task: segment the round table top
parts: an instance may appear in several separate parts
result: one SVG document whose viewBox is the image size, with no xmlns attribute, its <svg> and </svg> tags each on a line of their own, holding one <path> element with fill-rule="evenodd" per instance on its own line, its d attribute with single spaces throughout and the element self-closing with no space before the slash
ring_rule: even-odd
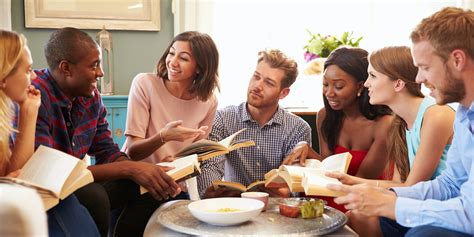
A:
<svg viewBox="0 0 474 237">
<path fill-rule="evenodd" d="M 344 214 L 332 208 L 326 208 L 324 217 L 310 220 L 299 218 L 290 218 L 284 217 L 278 214 L 278 207 L 275 199 L 271 197 L 268 210 L 263 212 L 251 221 L 240 225 L 228 227 L 223 227 L 213 226 L 199 221 L 193 217 L 187 209 L 187 204 L 192 201 L 186 200 L 180 200 L 167 202 L 157 209 L 149 220 L 144 233 L 144 237 L 159 236 L 177 236 L 202 235 L 211 235 L 232 236 L 237 233 L 240 235 L 247 234 L 251 235 L 266 234 L 276 234 L 282 236 L 317 235 L 331 233 L 330 235 L 345 236 L 357 236 L 357 234 L 348 227 L 344 225 L 346 220 Z"/>
</svg>

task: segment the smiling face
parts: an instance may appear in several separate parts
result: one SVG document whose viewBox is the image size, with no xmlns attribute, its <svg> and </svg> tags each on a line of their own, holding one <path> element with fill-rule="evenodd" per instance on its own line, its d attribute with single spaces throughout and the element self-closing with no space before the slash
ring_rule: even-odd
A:
<svg viewBox="0 0 474 237">
<path fill-rule="evenodd" d="M 4 79 L 5 83 L 5 88 L 3 89 L 6 95 L 10 97 L 13 101 L 18 102 L 22 102 L 26 99 L 27 95 L 27 87 L 31 84 L 31 80 L 35 78 L 36 74 L 32 70 L 31 65 L 32 67 L 32 60 L 31 53 L 28 47 L 24 47 L 22 54 L 19 59 L 12 72 Z"/>
<path fill-rule="evenodd" d="M 394 98 L 395 94 L 394 85 L 397 81 L 392 81 L 388 76 L 377 71 L 373 68 L 371 64 L 369 64 L 368 68 L 368 72 L 369 76 L 363 85 L 368 88 L 369 93 L 368 94 L 370 98 L 369 102 L 373 105 L 388 105 L 390 101 Z"/>
<path fill-rule="evenodd" d="M 278 105 L 279 100 L 284 98 L 289 92 L 289 88 L 281 88 L 281 83 L 285 75 L 283 69 L 272 68 L 266 61 L 262 61 L 258 63 L 255 71 L 249 83 L 248 89 L 247 100 L 248 104 L 254 107 L 259 108 L 264 108 L 276 106 Z"/>
<path fill-rule="evenodd" d="M 90 98 L 94 96 L 94 91 L 97 90 L 97 82 L 99 78 L 104 76 L 100 63 L 101 61 L 101 55 L 100 51 L 98 47 L 91 47 L 87 53 L 77 62 L 68 62 L 69 70 L 69 76 L 66 76 L 66 80 L 67 88 L 63 88 L 65 92 L 68 97 L 72 98 L 80 96 Z"/>
<path fill-rule="evenodd" d="M 423 83 L 431 91 L 430 95 L 433 96 L 438 104 L 444 104 L 454 102 L 460 102 L 464 98 L 466 93 L 464 84 L 461 78 L 457 78 L 448 66 L 449 62 L 453 58 L 449 57 L 448 62 L 443 62 L 442 58 L 436 54 L 434 48 L 429 42 L 424 40 L 414 44 L 412 50 L 414 62 L 419 69 L 416 81 L 419 83 Z"/>
<path fill-rule="evenodd" d="M 187 82 L 191 83 L 194 79 L 196 74 L 200 72 L 197 69 L 197 63 L 191 49 L 189 42 L 185 41 L 176 41 L 170 48 L 168 53 L 166 57 L 166 66 L 169 80 L 179 82 Z"/>
<path fill-rule="evenodd" d="M 331 65 L 326 68 L 323 77 L 323 94 L 329 105 L 333 110 L 341 110 L 350 106 L 357 102 L 357 93 L 362 91 L 362 82 L 356 82 L 355 78 L 341 69 L 336 65 Z"/>
</svg>

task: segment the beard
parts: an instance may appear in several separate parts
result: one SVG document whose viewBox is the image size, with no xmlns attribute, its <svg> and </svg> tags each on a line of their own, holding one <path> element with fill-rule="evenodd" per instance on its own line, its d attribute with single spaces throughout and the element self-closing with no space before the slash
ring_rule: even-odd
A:
<svg viewBox="0 0 474 237">
<path fill-rule="evenodd" d="M 446 67 L 445 82 L 443 87 L 442 88 L 438 88 L 440 97 L 440 100 L 438 104 L 444 104 L 456 102 L 460 102 L 465 97 L 466 91 L 464 83 L 461 79 L 455 76 L 451 69 Z"/>
</svg>

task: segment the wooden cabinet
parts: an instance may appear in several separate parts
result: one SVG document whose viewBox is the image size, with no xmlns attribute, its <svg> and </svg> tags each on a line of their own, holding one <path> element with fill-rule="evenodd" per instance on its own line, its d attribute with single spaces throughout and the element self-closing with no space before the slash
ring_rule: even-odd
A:
<svg viewBox="0 0 474 237">
<path fill-rule="evenodd" d="M 128 96 L 124 95 L 115 95 L 111 96 L 103 96 L 102 98 L 105 105 L 107 109 L 107 114 L 106 118 L 109 123 L 109 129 L 111 130 L 114 142 L 118 144 L 119 148 L 121 148 L 125 141 L 124 131 L 125 131 L 127 111 Z"/>
</svg>

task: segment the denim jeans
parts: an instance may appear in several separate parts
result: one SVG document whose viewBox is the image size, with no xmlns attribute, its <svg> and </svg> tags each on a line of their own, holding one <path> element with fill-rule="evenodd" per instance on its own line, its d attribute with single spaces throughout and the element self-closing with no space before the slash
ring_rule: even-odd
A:
<svg viewBox="0 0 474 237">
<path fill-rule="evenodd" d="M 51 209 L 47 212 L 48 218 L 48 229 L 50 237 L 74 237 L 76 236 L 99 237 L 100 235 L 95 223 L 86 208 L 81 205 L 75 195 L 71 195 L 63 200 L 57 205 Z"/>
<path fill-rule="evenodd" d="M 420 226 L 409 228 L 403 226 L 390 219 L 383 217 L 379 219 L 382 232 L 384 237 L 397 237 L 401 236 L 414 237 L 435 236 L 452 237 L 466 237 L 470 236 L 470 235 L 452 230 L 447 229 L 439 227 L 426 225 L 424 226 Z"/>
</svg>

